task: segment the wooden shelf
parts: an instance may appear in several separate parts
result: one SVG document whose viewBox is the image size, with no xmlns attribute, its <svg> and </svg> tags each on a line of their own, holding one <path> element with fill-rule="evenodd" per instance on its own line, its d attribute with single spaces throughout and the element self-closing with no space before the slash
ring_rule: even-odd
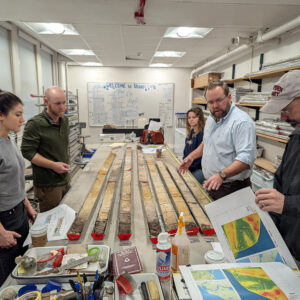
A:
<svg viewBox="0 0 300 300">
<path fill-rule="evenodd" d="M 232 84 L 237 82 L 241 82 L 245 80 L 245 78 L 243 77 L 239 78 L 238 78 L 227 80 L 221 80 L 223 81 L 227 84 Z"/>
<path fill-rule="evenodd" d="M 245 107 L 260 108 L 264 106 L 264 104 L 260 104 L 248 103 L 237 103 L 234 105 L 238 106 Z"/>
<path fill-rule="evenodd" d="M 206 101 L 202 98 L 194 98 L 192 102 L 192 104 L 200 104 L 207 105 Z"/>
<path fill-rule="evenodd" d="M 260 167 L 274 174 L 276 171 L 276 169 L 274 167 L 272 162 L 267 160 L 264 158 L 257 158 L 254 163 L 255 165 Z"/>
<path fill-rule="evenodd" d="M 296 70 L 300 69 L 300 66 L 292 66 L 294 67 L 285 68 L 277 70 L 267 72 L 256 74 L 251 75 L 233 79 L 226 80 L 222 80 L 224 81 L 228 84 L 232 84 L 237 82 L 248 81 L 260 80 L 266 78 L 277 77 L 281 76 L 285 73 L 292 70 Z"/>
<path fill-rule="evenodd" d="M 260 133 L 256 133 L 256 136 L 262 137 L 268 139 L 275 141 L 277 141 L 283 143 L 288 143 L 288 140 L 282 139 L 275 137 Z"/>
<path fill-rule="evenodd" d="M 300 69 L 300 66 L 296 66 L 292 67 L 276 70 L 263 73 L 257 74 L 252 75 L 248 76 L 245 77 L 246 80 L 260 79 L 274 77 L 280 76 L 289 71 L 294 70 Z"/>
</svg>

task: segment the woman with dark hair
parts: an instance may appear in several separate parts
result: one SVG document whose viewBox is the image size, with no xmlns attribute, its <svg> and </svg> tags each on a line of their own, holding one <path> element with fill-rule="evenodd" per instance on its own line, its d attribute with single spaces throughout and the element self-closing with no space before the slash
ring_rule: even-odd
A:
<svg viewBox="0 0 300 300">
<path fill-rule="evenodd" d="M 0 90 L 0 287 L 11 272 L 15 266 L 15 256 L 23 255 L 26 250 L 23 246 L 24 241 L 28 235 L 29 229 L 28 219 L 33 222 L 36 218 L 37 214 L 26 197 L 24 171 L 25 164 L 21 153 L 14 142 L 10 140 L 8 135 L 10 131 L 18 132 L 24 122 L 23 115 L 23 105 L 21 100 L 12 93 Z"/>
<path fill-rule="evenodd" d="M 185 146 L 183 155 L 183 159 L 196 149 L 202 142 L 203 138 L 203 133 L 205 122 L 204 116 L 201 108 L 195 107 L 187 111 L 186 118 L 186 130 L 187 134 L 186 135 Z M 193 175 L 199 182 L 201 185 L 204 180 L 203 172 L 202 174 L 201 158 L 199 158 L 194 160 L 192 164 L 189 168 L 189 170 Z"/>
</svg>

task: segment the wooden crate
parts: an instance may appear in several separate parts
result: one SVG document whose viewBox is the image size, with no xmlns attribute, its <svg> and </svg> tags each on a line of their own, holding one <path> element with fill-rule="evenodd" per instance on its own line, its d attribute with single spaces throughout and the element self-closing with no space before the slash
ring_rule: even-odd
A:
<svg viewBox="0 0 300 300">
<path fill-rule="evenodd" d="M 199 76 L 199 77 L 192 79 L 192 88 L 205 88 L 211 80 L 219 80 L 221 77 L 221 73 L 208 73 L 204 74 Z"/>
</svg>

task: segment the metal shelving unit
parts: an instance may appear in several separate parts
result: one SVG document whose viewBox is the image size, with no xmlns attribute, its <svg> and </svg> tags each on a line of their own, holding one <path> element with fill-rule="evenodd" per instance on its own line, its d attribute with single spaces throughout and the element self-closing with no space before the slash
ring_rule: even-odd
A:
<svg viewBox="0 0 300 300">
<path fill-rule="evenodd" d="M 67 102 L 66 106 L 67 110 L 66 116 L 68 117 L 69 121 L 70 130 L 69 139 L 69 158 L 71 169 L 70 174 L 73 175 L 79 167 L 75 162 L 76 159 L 80 158 L 81 154 L 80 134 L 79 121 L 79 111 L 78 94 L 78 90 L 76 90 L 76 94 L 71 93 L 73 92 L 67 91 L 66 94 L 67 98 Z"/>
</svg>

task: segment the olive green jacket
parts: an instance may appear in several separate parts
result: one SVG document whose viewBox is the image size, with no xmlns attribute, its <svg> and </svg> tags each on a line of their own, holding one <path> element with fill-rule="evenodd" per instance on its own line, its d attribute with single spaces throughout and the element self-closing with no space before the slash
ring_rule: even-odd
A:
<svg viewBox="0 0 300 300">
<path fill-rule="evenodd" d="M 69 125 L 68 118 L 64 116 L 60 119 L 60 125 L 56 124 L 47 113 L 45 109 L 43 112 L 35 116 L 29 120 L 27 122 L 24 130 L 21 149 L 23 156 L 30 161 L 32 160 L 36 153 L 52 161 L 59 162 L 69 163 L 69 152 L 68 148 L 69 138 Z M 51 187 L 62 186 L 68 183 L 69 179 L 68 173 L 59 174 L 50 169 L 40 167 L 32 163 L 34 186 L 41 187 Z"/>
</svg>

